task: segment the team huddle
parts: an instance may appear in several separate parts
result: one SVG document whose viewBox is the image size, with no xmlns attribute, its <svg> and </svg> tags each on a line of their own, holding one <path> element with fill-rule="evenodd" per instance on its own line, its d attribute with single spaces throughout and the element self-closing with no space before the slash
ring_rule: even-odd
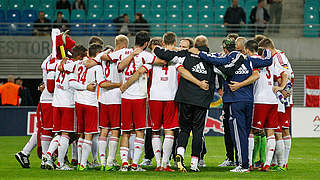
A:
<svg viewBox="0 0 320 180">
<path fill-rule="evenodd" d="M 166 32 L 162 38 L 150 38 L 149 32 L 141 31 L 136 34 L 134 48 L 128 48 L 129 38 L 121 34 L 115 37 L 115 48 L 108 45 L 104 47 L 104 41 L 98 37 L 91 37 L 88 48 L 75 42 L 66 32 L 61 32 L 54 28 L 51 35 L 53 44 L 52 53 L 42 62 L 43 78 L 42 93 L 40 98 L 37 130 L 23 150 L 15 155 L 22 167 L 28 168 L 30 151 L 38 144 L 39 154 L 42 160 L 41 169 L 76 170 L 82 171 L 92 168 L 98 168 L 102 171 L 146 171 L 139 164 L 145 142 L 145 130 L 152 128 L 152 147 L 156 163 L 156 171 L 174 172 L 170 162 L 171 156 L 180 172 L 187 172 L 184 162 L 184 155 L 191 130 L 193 135 L 191 164 L 190 172 L 198 172 L 204 140 L 203 133 L 205 119 L 214 90 L 214 78 L 216 74 L 224 78 L 223 98 L 224 106 L 224 117 L 228 122 L 232 139 L 237 155 L 236 163 L 227 159 L 223 166 L 237 166 L 231 172 L 248 172 L 260 167 L 262 171 L 277 170 L 286 170 L 291 143 L 289 129 L 291 117 L 293 73 L 289 62 L 284 53 L 276 49 L 271 39 L 260 36 L 260 42 L 239 37 L 227 37 L 223 42 L 224 53 L 208 53 L 208 39 L 204 36 L 197 36 L 195 40 L 187 39 L 176 48 L 177 38 L 174 32 Z M 188 97 L 180 94 L 193 87 L 205 98 L 205 102 L 199 101 L 202 105 L 187 102 Z M 199 108 L 199 117 L 188 118 L 188 103 Z M 261 146 L 254 140 L 266 136 L 266 146 Z M 72 145 L 72 160 L 70 164 L 67 158 L 67 149 Z M 121 166 L 116 160 L 119 144 L 120 148 Z M 201 63 L 189 66 L 192 57 Z M 255 162 L 258 150 L 260 154 L 259 164 Z M 161 132 L 162 128 L 164 133 L 163 144 L 161 140 Z M 92 164 L 87 160 L 92 153 Z M 181 129 L 177 138 L 175 129 Z"/>
</svg>

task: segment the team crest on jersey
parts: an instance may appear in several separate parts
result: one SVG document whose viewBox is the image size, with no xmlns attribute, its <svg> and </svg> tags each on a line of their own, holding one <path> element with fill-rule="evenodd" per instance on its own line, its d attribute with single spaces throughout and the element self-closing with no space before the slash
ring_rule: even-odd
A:
<svg viewBox="0 0 320 180">
<path fill-rule="evenodd" d="M 205 68 L 202 62 L 201 62 L 196 65 L 192 67 L 192 71 L 195 72 L 203 74 L 207 74 L 207 70 Z"/>
<path fill-rule="evenodd" d="M 236 74 L 249 74 L 249 71 L 243 63 L 240 68 L 234 73 Z"/>
</svg>

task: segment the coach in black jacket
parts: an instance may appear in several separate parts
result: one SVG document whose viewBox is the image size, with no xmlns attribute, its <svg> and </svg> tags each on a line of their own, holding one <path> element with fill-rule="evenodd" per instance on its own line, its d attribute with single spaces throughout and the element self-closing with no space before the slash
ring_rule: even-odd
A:
<svg viewBox="0 0 320 180">
<path fill-rule="evenodd" d="M 185 68 L 192 73 L 193 76 L 201 81 L 204 80 L 208 81 L 209 86 L 209 90 L 206 91 L 201 89 L 200 87 L 181 77 L 175 99 L 179 104 L 179 122 L 180 132 L 178 137 L 177 154 L 177 162 L 179 171 L 186 171 L 183 160 L 185 151 L 191 130 L 193 134 L 192 147 L 191 171 L 199 171 L 198 166 L 198 162 L 202 148 L 202 142 L 203 133 L 207 111 L 213 98 L 214 93 L 215 75 L 212 64 L 204 61 L 196 55 L 190 53 L 186 50 L 180 51 L 172 51 L 157 47 L 154 52 L 160 59 L 182 63 Z M 205 36 L 198 36 L 195 40 L 195 47 L 202 51 L 209 52 L 208 41 Z M 218 58 L 214 65 L 221 65 L 229 63 L 231 60 L 224 58 Z"/>
</svg>

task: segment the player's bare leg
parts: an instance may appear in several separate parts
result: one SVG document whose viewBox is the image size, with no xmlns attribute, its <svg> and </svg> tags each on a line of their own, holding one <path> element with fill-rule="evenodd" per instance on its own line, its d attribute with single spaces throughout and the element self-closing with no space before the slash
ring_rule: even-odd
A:
<svg viewBox="0 0 320 180">
<path fill-rule="evenodd" d="M 136 138 L 134 144 L 134 150 L 133 163 L 131 165 L 131 170 L 134 171 L 144 171 L 144 170 L 137 166 L 141 156 L 143 150 L 144 144 L 144 129 L 142 130 L 136 130 Z"/>
<path fill-rule="evenodd" d="M 92 148 L 92 142 L 93 134 L 85 134 L 85 139 L 84 139 L 82 147 L 81 162 L 79 170 L 86 170 L 87 168 L 87 164 L 88 158 Z"/>
<path fill-rule="evenodd" d="M 98 144 L 99 144 L 99 153 L 101 164 L 101 170 L 105 171 L 106 161 L 106 152 L 107 144 L 106 140 L 109 132 L 109 129 L 107 128 L 101 128 L 101 131 Z"/>
<path fill-rule="evenodd" d="M 128 158 L 129 146 L 129 142 L 130 132 L 128 131 L 123 131 L 120 144 L 120 154 L 122 163 L 121 170 L 122 171 L 128 171 Z"/>
<path fill-rule="evenodd" d="M 111 135 L 109 139 L 108 153 L 107 164 L 106 170 L 111 171 L 117 170 L 115 168 L 114 161 L 116 160 L 116 156 L 118 145 L 120 133 L 120 130 L 118 129 L 114 129 L 111 131 Z"/>
<path fill-rule="evenodd" d="M 276 144 L 275 139 L 274 130 L 272 129 L 266 129 L 267 141 L 267 149 L 266 160 L 264 165 L 262 169 L 260 170 L 265 171 L 270 171 L 270 166 L 272 159 L 272 158 L 274 154 Z"/>
<path fill-rule="evenodd" d="M 161 169 L 163 171 L 173 172 L 175 170 L 172 170 L 168 164 L 170 163 L 169 159 L 171 154 L 172 154 L 172 148 L 174 141 L 174 131 L 172 130 L 165 130 L 165 136 L 163 144 L 163 156 L 162 160 Z"/>
<path fill-rule="evenodd" d="M 287 171 L 288 169 L 288 160 L 291 147 L 291 138 L 289 130 L 289 128 L 284 128 L 282 129 L 282 133 L 284 144 L 285 149 L 284 152 L 284 161 L 286 162 L 284 162 L 286 166 Z"/>
</svg>

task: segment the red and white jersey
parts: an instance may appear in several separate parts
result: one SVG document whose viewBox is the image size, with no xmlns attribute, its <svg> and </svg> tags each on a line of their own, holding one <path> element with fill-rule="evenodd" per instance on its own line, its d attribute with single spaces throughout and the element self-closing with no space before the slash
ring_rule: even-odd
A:
<svg viewBox="0 0 320 180">
<path fill-rule="evenodd" d="M 284 73 L 284 71 L 281 67 L 280 69 L 277 61 L 273 60 L 273 64 L 272 65 L 259 70 L 259 74 L 260 78 L 255 82 L 254 87 L 254 103 L 261 104 L 278 104 L 276 95 L 273 93 L 274 79 L 275 77 L 279 77 L 281 73 Z"/>
<path fill-rule="evenodd" d="M 155 56 L 149 52 L 145 51 L 144 51 L 136 55 L 135 55 L 126 68 L 123 70 L 122 75 L 122 81 L 123 83 L 127 82 L 134 73 L 141 67 L 144 67 L 148 72 L 152 67 L 151 63 L 152 65 L 157 57 Z M 122 98 L 129 99 L 140 99 L 147 98 L 147 74 L 145 73 L 126 90 L 121 96 Z M 119 57 L 118 65 L 123 59 L 124 59 L 128 56 L 129 56 L 133 49 L 128 49 L 126 48 L 109 54 L 109 57 L 114 61 L 115 57 Z"/>
<path fill-rule="evenodd" d="M 73 74 L 72 79 L 69 80 L 72 81 L 76 81 L 86 86 L 91 83 L 99 84 L 105 81 L 105 79 L 102 71 L 102 67 L 99 65 L 94 66 L 94 67 L 89 68 L 85 68 L 84 61 L 88 59 L 86 58 L 83 60 L 78 62 L 76 66 L 75 71 Z M 76 90 L 75 95 L 75 101 L 78 103 L 91 106 L 95 106 L 98 107 L 97 92 L 97 90 L 94 92 L 89 91 L 85 89 L 86 90 Z"/>
<path fill-rule="evenodd" d="M 176 92 L 178 88 L 178 68 L 183 67 L 181 64 L 171 64 L 163 66 L 157 65 L 153 65 L 152 74 L 152 81 L 150 89 L 150 100 L 166 101 L 170 101 L 174 100 Z"/>
<path fill-rule="evenodd" d="M 116 53 L 111 55 L 114 59 L 111 61 L 103 61 L 101 60 L 101 56 L 105 54 L 107 52 L 103 52 L 99 54 L 95 57 L 95 58 L 97 62 L 101 63 L 103 72 L 105 77 L 107 81 L 109 81 L 113 83 L 120 83 L 122 73 L 119 72 L 117 68 L 117 62 L 119 58 L 115 56 L 120 54 L 118 53 Z M 108 90 L 104 88 L 100 88 L 99 96 L 98 100 L 100 103 L 107 104 L 121 104 L 121 93 L 120 88 L 116 88 Z"/>
<path fill-rule="evenodd" d="M 294 73 L 290 63 L 284 52 L 283 52 L 279 50 L 277 50 L 277 52 L 273 57 L 273 59 L 277 61 L 280 66 L 284 69 L 288 76 L 288 81 L 294 82 Z M 290 100 L 290 104 L 293 104 L 293 96 L 291 93 Z"/>
<path fill-rule="evenodd" d="M 51 71 L 55 71 L 55 64 L 50 64 L 51 57 L 51 53 L 43 62 L 41 66 L 42 72 L 43 82 L 45 86 L 45 88 L 41 94 L 40 99 L 40 103 L 52 103 L 53 97 L 53 93 L 49 93 L 48 89 L 47 88 L 47 77 L 49 72 Z"/>
<path fill-rule="evenodd" d="M 56 60 L 56 69 L 54 74 L 55 84 L 53 99 L 52 106 L 57 107 L 66 107 L 73 108 L 75 104 L 74 97 L 74 89 L 70 87 L 69 82 L 69 81 L 73 75 L 73 74 L 66 71 L 62 72 L 58 70 L 58 67 L 61 61 L 62 60 Z M 74 62 L 68 59 L 67 64 L 70 63 L 74 64 Z M 74 72 L 75 66 L 72 67 L 74 67 L 73 70 Z M 48 74 L 48 78 L 49 80 L 49 76 Z"/>
</svg>

